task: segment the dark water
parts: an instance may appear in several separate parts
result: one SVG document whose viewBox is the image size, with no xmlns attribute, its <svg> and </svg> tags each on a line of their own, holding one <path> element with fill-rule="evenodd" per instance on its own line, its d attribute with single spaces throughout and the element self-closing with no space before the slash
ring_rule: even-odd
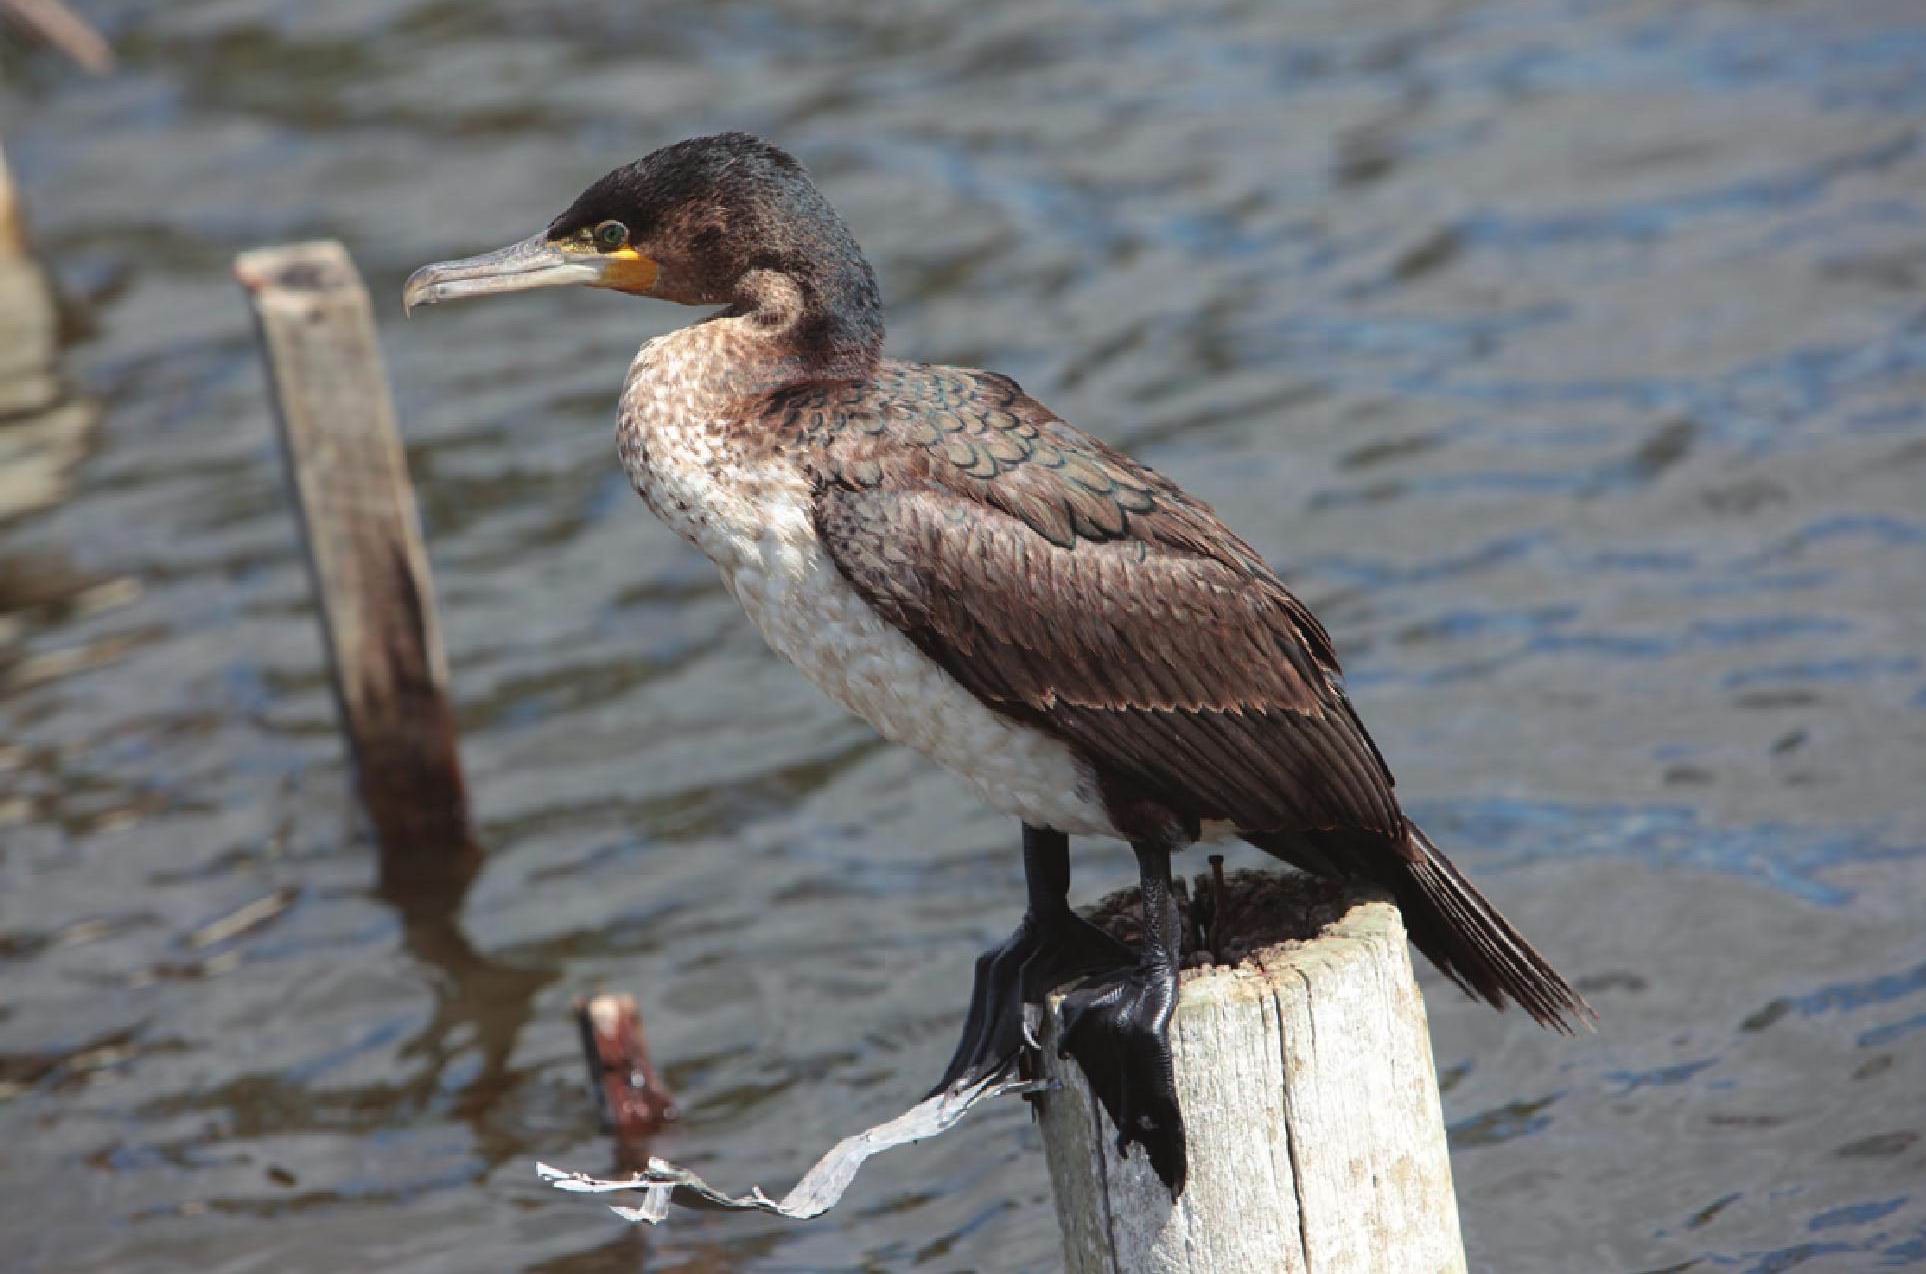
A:
<svg viewBox="0 0 1926 1274">
<path fill-rule="evenodd" d="M 880 267 L 899 355 L 991 365 L 1210 499 L 1285 569 L 1336 632 L 1358 700 L 1426 825 L 1583 986 L 1605 1020 L 1598 1037 L 1566 1043 L 1427 985 L 1473 1265 L 1545 1271 L 1876 1269 L 1926 1262 L 1926 13 L 1912 0 L 1102 5 L 251 3 L 96 2 L 124 69 L 99 82 L 9 51 L 0 127 L 48 257 L 80 310 L 67 368 L 104 414 L 62 503 L 0 529 L 0 1244 L 10 1269 L 695 1269 L 1054 1269 L 1057 1241 L 1037 1139 L 1014 1107 L 884 1161 L 821 1223 L 692 1217 L 647 1237 L 534 1181 L 532 1161 L 610 1167 L 581 1090 L 568 1000 L 599 984 L 636 991 L 688 1118 L 656 1148 L 730 1185 L 783 1187 L 829 1141 L 913 1101 L 945 1059 L 975 951 L 1008 930 L 1022 895 L 1012 828 L 919 758 L 884 748 L 768 654 L 708 571 L 629 494 L 611 451 L 612 398 L 634 345 L 686 316 L 616 296 L 553 293 L 402 318 L 395 297 L 413 265 L 528 234 L 601 170 L 673 138 L 735 125 L 780 138 L 809 161 Z M 371 278 L 425 509 L 488 865 L 458 928 L 407 923 L 370 891 L 243 304 L 226 271 L 241 247 L 324 234 L 346 240 Z M 1089 845 L 1080 889 L 1120 883 L 1129 856 Z"/>
</svg>

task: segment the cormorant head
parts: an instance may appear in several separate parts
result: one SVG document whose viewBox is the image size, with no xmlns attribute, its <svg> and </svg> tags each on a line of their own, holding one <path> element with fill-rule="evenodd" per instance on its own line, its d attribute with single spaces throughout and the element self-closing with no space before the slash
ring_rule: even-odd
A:
<svg viewBox="0 0 1926 1274">
<path fill-rule="evenodd" d="M 847 229 L 799 163 L 782 149 L 744 133 L 727 133 L 675 143 L 606 175 L 583 191 L 543 232 L 492 253 L 425 266 L 410 277 L 404 291 L 404 306 L 562 285 L 601 287 L 691 305 L 723 304 L 794 331 L 786 333 L 806 352 L 844 353 L 881 347 L 881 305 L 873 274 Z"/>
</svg>

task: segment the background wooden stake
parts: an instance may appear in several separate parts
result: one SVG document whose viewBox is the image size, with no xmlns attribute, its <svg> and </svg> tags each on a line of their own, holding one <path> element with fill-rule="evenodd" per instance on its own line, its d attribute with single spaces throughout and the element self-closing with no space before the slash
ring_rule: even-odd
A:
<svg viewBox="0 0 1926 1274">
<path fill-rule="evenodd" d="M 62 371 L 62 308 L 52 276 L 32 253 L 25 214 L 6 161 L 4 147 L 0 147 L 0 523 L 60 501 L 69 488 L 71 476 L 91 447 L 99 413 L 92 402 L 73 393 Z M 0 579 L 0 609 L 23 603 L 34 591 L 17 559 L 9 565 L 12 578 Z M 13 663 L 9 634 L 0 630 L 0 668 Z"/>
<path fill-rule="evenodd" d="M 1255 1274 L 1259 1272 L 1435 1274 L 1466 1269 L 1425 1015 L 1397 910 L 1391 904 L 1362 894 L 1340 899 L 1314 939 L 1264 948 L 1239 967 L 1186 971 L 1172 1032 L 1179 1098 L 1188 1136 L 1188 1187 L 1175 1206 L 1139 1148 L 1125 1161 L 1114 1148 L 1115 1132 L 1074 1063 L 1056 1058 L 1055 1013 L 1046 1014 L 1045 1069 L 1064 1086 L 1043 1100 L 1043 1136 L 1070 1274 Z M 1233 899 L 1256 873 L 1239 873 L 1228 888 Z"/>
<path fill-rule="evenodd" d="M 322 616 L 335 692 L 354 758 L 358 787 L 383 849 L 383 883 L 404 884 L 414 877 L 444 879 L 452 867 L 471 875 L 476 861 L 430 578 L 417 511 L 379 349 L 369 298 L 345 249 L 333 241 L 252 250 L 236 259 L 235 274 L 249 294 L 275 394 L 280 439 Z"/>
<path fill-rule="evenodd" d="M 114 68 L 115 60 L 111 46 L 97 30 L 62 0 L 0 0 L 0 15 L 31 37 L 59 50 L 85 69 L 95 74 L 104 74 Z"/>
<path fill-rule="evenodd" d="M 605 1125 L 623 1147 L 633 1149 L 678 1116 L 672 1098 L 650 1060 L 637 1001 L 630 995 L 603 993 L 574 1001 L 590 1083 Z"/>
</svg>

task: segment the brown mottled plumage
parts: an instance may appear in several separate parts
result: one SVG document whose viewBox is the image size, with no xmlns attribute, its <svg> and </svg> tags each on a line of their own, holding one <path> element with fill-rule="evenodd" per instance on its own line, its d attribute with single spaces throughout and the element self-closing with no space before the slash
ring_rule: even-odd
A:
<svg viewBox="0 0 1926 1274">
<path fill-rule="evenodd" d="M 745 401 L 742 432 L 792 456 L 811 477 L 816 529 L 837 567 L 871 606 L 983 702 L 1065 740 L 1094 767 L 1105 790 L 1163 807 L 1196 838 L 1200 824 L 1222 823 L 1263 849 L 1320 874 L 1371 879 L 1403 903 L 1414 940 L 1445 973 L 1495 1005 L 1513 997 L 1548 1026 L 1583 1004 L 1538 955 L 1400 812 L 1389 770 L 1348 702 L 1329 634 L 1267 564 L 1208 508 L 1150 469 L 1059 419 L 1002 374 L 887 361 L 867 380 L 799 385 Z M 1439 923 L 1439 910 L 1466 923 Z"/>
<path fill-rule="evenodd" d="M 1164 1182 L 1181 1192 L 1186 1160 L 1167 1043 L 1177 952 L 1169 853 L 1224 829 L 1312 873 L 1373 881 L 1392 892 L 1416 946 L 1460 985 L 1498 1006 L 1512 999 L 1549 1027 L 1589 1013 L 1582 999 L 1401 812 L 1388 768 L 1348 702 L 1329 635 L 1251 547 L 1170 481 L 1056 417 L 1005 376 L 882 359 L 882 314 L 873 276 L 849 232 L 792 158 L 755 138 L 730 134 L 675 144 L 596 182 L 544 234 L 502 251 L 417 271 L 405 295 L 417 302 L 581 281 L 724 311 L 642 347 L 623 391 L 618 440 L 625 467 L 655 512 L 709 556 L 772 647 L 881 732 L 955 769 L 992 803 L 1022 819 L 1031 908 L 1011 939 L 979 962 L 970 1016 L 943 1085 L 975 1083 L 1007 1066 L 1023 1039 L 1022 1007 L 1073 976 L 1088 979 L 1068 1000 L 1062 1037 L 1118 1126 L 1120 1141 L 1143 1143 Z M 1139 952 L 1122 951 L 1069 910 L 1067 833 L 1112 832 L 1130 841 L 1143 878 L 1145 935 Z"/>
<path fill-rule="evenodd" d="M 802 427 L 798 457 L 814 479 L 816 528 L 837 566 L 871 605 L 976 695 L 1003 711 L 1063 735 L 1101 771 L 1196 821 L 1227 821 L 1243 832 L 1355 826 L 1390 834 L 1402 826 L 1383 764 L 1346 706 L 1327 635 L 1267 566 L 1208 509 L 1153 472 L 1057 419 L 1004 376 L 894 364 L 867 385 L 816 389 L 775 407 Z"/>
</svg>

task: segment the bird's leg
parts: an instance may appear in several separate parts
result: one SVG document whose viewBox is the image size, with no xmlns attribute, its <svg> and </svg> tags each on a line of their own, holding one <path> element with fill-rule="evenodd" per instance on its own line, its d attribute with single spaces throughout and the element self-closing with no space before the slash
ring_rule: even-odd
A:
<svg viewBox="0 0 1926 1274">
<path fill-rule="evenodd" d="M 1061 1054 L 1075 1059 L 1118 1130 L 1118 1152 L 1123 1155 L 1132 1142 L 1143 1145 L 1155 1172 L 1176 1198 L 1183 1190 L 1187 1166 L 1183 1123 L 1176 1096 L 1168 1028 L 1178 993 L 1179 941 L 1178 912 L 1171 889 L 1169 847 L 1161 842 L 1133 843 L 1140 870 L 1144 927 L 1141 948 L 1133 967 L 1099 977 L 1065 997 Z"/>
<path fill-rule="evenodd" d="M 1001 945 L 984 953 L 976 962 L 972 997 L 961 1038 L 936 1092 L 971 1084 L 1003 1068 L 1026 1043 L 1035 1046 L 1025 1020 L 1024 1005 L 1040 1005 L 1051 990 L 1077 977 L 1131 966 L 1136 959 L 1128 947 L 1075 914 L 1068 902 L 1070 871 L 1067 835 L 1024 824 L 1023 839 L 1028 909 L 1013 935 Z"/>
</svg>

